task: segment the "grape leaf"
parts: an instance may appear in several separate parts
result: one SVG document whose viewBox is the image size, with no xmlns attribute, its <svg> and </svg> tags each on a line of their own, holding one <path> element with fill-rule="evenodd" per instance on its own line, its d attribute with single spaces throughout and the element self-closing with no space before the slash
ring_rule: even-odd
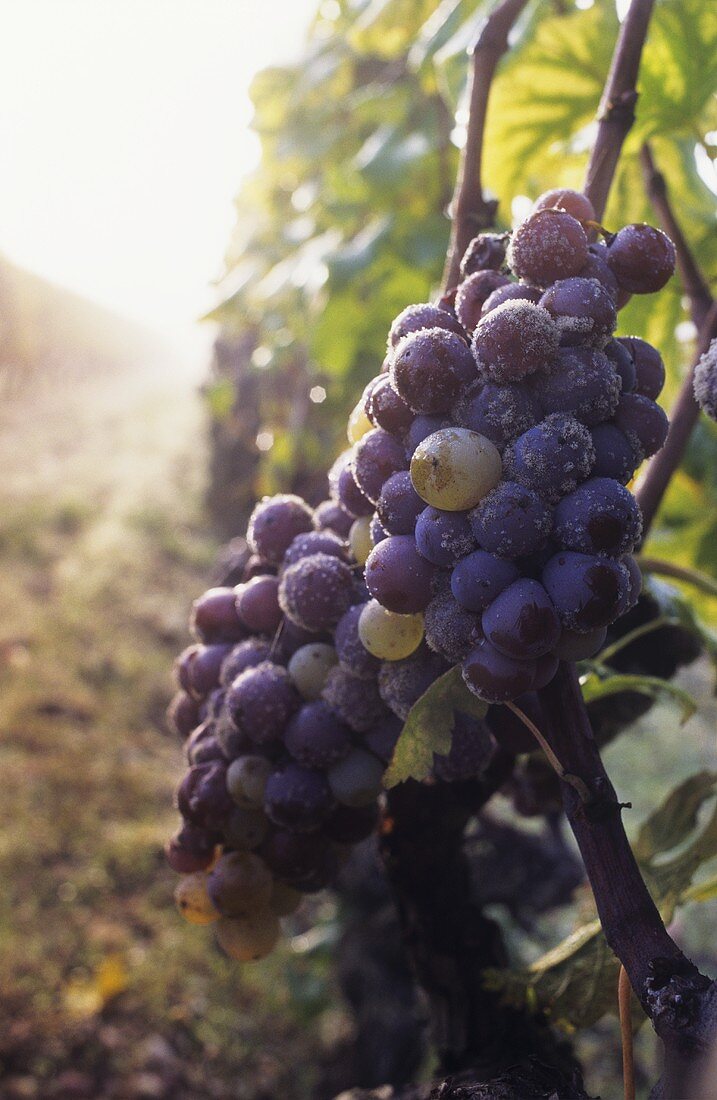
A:
<svg viewBox="0 0 717 1100">
<path fill-rule="evenodd" d="M 456 666 L 435 681 L 412 707 L 395 748 L 392 760 L 384 777 L 384 786 L 390 788 L 410 778 L 420 781 L 425 780 L 432 770 L 434 753 L 443 756 L 449 754 L 456 710 L 482 719 L 488 710 L 487 705 L 470 692 L 463 680 L 460 666 Z"/>
<path fill-rule="evenodd" d="M 641 826 L 634 848 L 635 854 L 639 861 L 649 862 L 657 855 L 671 850 L 681 844 L 695 828 L 699 811 L 707 798 L 714 794 L 717 786 L 717 773 L 703 771 L 692 776 L 675 788 Z"/>
</svg>

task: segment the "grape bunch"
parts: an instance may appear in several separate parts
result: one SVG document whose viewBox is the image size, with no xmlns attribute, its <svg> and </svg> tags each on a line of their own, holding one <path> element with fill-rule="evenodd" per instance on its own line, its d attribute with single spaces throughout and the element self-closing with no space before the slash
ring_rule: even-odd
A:
<svg viewBox="0 0 717 1100">
<path fill-rule="evenodd" d="M 663 446 L 669 422 L 656 401 L 664 382 L 664 365 L 657 350 L 638 337 L 614 338 L 618 311 L 633 294 L 653 293 L 663 287 L 674 271 L 674 246 L 662 232 L 647 225 L 631 225 L 593 242 L 597 228 L 591 203 L 575 191 L 553 191 L 539 197 L 531 214 L 510 234 L 482 234 L 471 243 L 462 261 L 460 285 L 437 304 L 410 305 L 392 323 L 382 372 L 369 382 L 348 423 L 352 449 L 340 457 L 330 475 L 333 505 L 353 518 L 348 537 L 372 598 L 358 614 L 358 633 L 366 651 L 388 663 L 431 652 L 450 665 L 461 663 L 467 686 L 492 705 L 507 702 L 549 684 L 561 660 L 587 659 L 601 650 L 608 626 L 637 603 L 641 574 L 631 554 L 641 536 L 641 513 L 627 486 L 640 463 Z"/>
<path fill-rule="evenodd" d="M 176 794 L 183 825 L 165 848 L 169 864 L 182 876 L 175 893 L 178 908 L 191 924 L 214 924 L 221 947 L 240 962 L 260 959 L 270 952 L 280 936 L 280 918 L 295 912 L 303 897 L 332 884 L 351 846 L 371 835 L 377 820 L 382 777 L 410 706 L 448 665 L 424 646 L 408 660 L 395 660 L 396 676 L 385 676 L 381 661 L 362 646 L 358 626 L 369 597 L 346 541 L 355 521 L 332 500 L 313 510 L 297 496 L 277 496 L 258 503 L 249 523 L 248 541 L 252 554 L 243 562 L 240 583 L 209 588 L 194 604 L 191 627 L 198 641 L 179 656 L 175 669 L 180 689 L 170 707 L 170 722 L 186 743 L 187 772 Z M 491 736 L 468 720 L 462 721 L 450 756 L 436 759 L 436 771 L 448 778 L 462 777 L 468 767 L 476 771 L 493 749 Z M 399 658 L 408 650 L 395 638 L 393 651 Z"/>
</svg>

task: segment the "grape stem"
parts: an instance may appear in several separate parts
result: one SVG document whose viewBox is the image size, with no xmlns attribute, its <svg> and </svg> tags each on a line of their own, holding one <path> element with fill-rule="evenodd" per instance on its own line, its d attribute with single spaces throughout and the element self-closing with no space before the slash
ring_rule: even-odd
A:
<svg viewBox="0 0 717 1100">
<path fill-rule="evenodd" d="M 541 747 L 548 761 L 560 779 L 574 786 L 583 801 L 588 803 L 591 797 L 588 788 L 580 778 L 567 772 L 554 752 L 549 743 L 540 730 L 518 706 L 511 702 L 506 702 L 504 705 L 513 712 L 532 734 Z"/>
<path fill-rule="evenodd" d="M 584 192 L 593 204 L 597 222 L 602 220 L 612 182 L 624 141 L 635 120 L 635 108 L 638 97 L 636 86 L 642 52 L 655 0 L 632 0 L 621 27 L 608 76 L 597 112 L 597 134 L 586 173 Z"/>
<path fill-rule="evenodd" d="M 682 385 L 672 412 L 670 428 L 665 445 L 653 458 L 638 485 L 636 495 L 643 514 L 643 538 L 648 532 L 672 476 L 682 461 L 690 436 L 699 418 L 699 409 L 693 393 L 694 371 L 697 363 L 717 334 L 717 314 L 710 289 L 691 251 L 673 211 L 666 180 L 656 164 L 649 144 L 645 143 L 640 151 L 646 190 L 662 227 L 675 245 L 678 271 L 688 300 L 692 320 L 697 330 L 697 351 Z"/>
<path fill-rule="evenodd" d="M 469 109 L 466 139 L 461 154 L 455 189 L 451 205 L 451 235 L 442 282 L 444 292 L 454 287 L 458 282 L 460 263 L 470 241 L 477 233 L 493 225 L 498 204 L 496 200 L 486 198 L 482 181 L 483 144 L 488 103 L 492 81 L 500 59 L 508 51 L 510 31 L 527 4 L 527 0 L 501 0 L 484 22 L 471 53 L 471 65 L 469 83 Z"/>
</svg>

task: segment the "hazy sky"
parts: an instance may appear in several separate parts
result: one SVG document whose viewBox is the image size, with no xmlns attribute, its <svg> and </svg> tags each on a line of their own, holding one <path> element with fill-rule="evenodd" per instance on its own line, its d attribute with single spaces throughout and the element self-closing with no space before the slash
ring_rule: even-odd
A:
<svg viewBox="0 0 717 1100">
<path fill-rule="evenodd" d="M 131 316 L 177 333 L 208 305 L 207 283 L 218 273 L 232 221 L 231 201 L 243 173 L 256 162 L 257 144 L 247 129 L 251 111 L 246 91 L 252 76 L 262 66 L 296 56 L 318 0 L 0 0 L 0 252 L 18 263 Z"/>
</svg>

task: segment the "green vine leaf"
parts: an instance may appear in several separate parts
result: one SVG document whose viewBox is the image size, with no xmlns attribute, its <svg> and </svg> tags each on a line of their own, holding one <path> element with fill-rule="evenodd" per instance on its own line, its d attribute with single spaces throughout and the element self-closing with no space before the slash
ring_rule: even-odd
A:
<svg viewBox="0 0 717 1100">
<path fill-rule="evenodd" d="M 469 691 L 462 678 L 460 666 L 455 666 L 434 682 L 412 707 L 395 748 L 393 757 L 384 778 L 384 787 L 390 788 L 411 778 L 420 781 L 426 779 L 432 770 L 434 754 L 444 756 L 450 752 L 456 710 L 480 719 L 485 716 L 488 706 Z"/>
<path fill-rule="evenodd" d="M 613 674 L 605 667 L 599 666 L 598 670 L 592 671 L 582 683 L 583 697 L 587 703 L 626 691 L 634 691 L 648 696 L 656 701 L 666 698 L 680 705 L 680 724 L 684 725 L 698 709 L 696 701 L 687 691 L 672 682 L 655 677 L 635 674 Z"/>
</svg>

